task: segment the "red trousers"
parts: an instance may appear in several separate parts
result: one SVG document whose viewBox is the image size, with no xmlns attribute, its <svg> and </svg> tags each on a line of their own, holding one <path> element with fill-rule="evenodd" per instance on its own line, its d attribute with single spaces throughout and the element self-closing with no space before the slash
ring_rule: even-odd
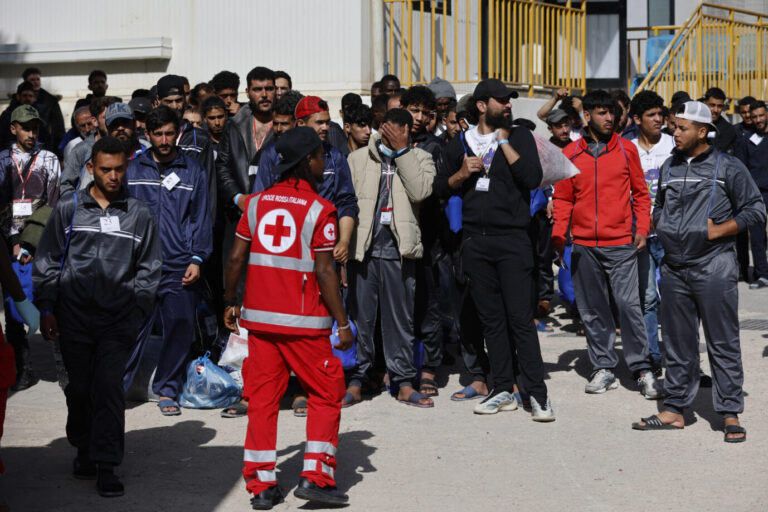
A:
<svg viewBox="0 0 768 512">
<path fill-rule="evenodd" d="M 324 336 L 306 338 L 262 333 L 249 333 L 249 354 L 243 363 L 244 397 L 248 399 L 248 424 L 245 444 L 243 473 L 249 492 L 255 494 L 277 484 L 275 475 L 277 424 L 279 404 L 286 390 L 291 370 L 295 375 L 308 395 L 307 438 L 302 476 L 321 487 L 335 486 L 336 452 L 341 409 L 341 401 L 345 393 L 344 377 L 341 362 L 333 355 L 328 337 Z"/>
</svg>

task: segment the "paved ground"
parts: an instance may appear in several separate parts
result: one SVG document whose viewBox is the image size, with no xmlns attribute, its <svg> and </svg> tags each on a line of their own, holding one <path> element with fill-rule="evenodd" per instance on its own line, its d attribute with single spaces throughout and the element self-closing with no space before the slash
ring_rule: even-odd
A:
<svg viewBox="0 0 768 512">
<path fill-rule="evenodd" d="M 748 443 L 723 444 L 721 418 L 712 411 L 710 390 L 702 388 L 683 432 L 638 432 L 630 430 L 630 423 L 657 411 L 657 404 L 640 397 L 626 369 L 620 369 L 621 387 L 604 395 L 585 395 L 583 389 L 588 366 L 584 337 L 575 337 L 561 307 L 554 314 L 558 332 L 541 338 L 557 422 L 536 425 L 522 409 L 485 418 L 471 414 L 472 403 L 451 403 L 450 392 L 459 389 L 459 374 L 446 372 L 435 409 L 425 410 L 405 407 L 384 394 L 343 411 L 339 455 L 338 483 L 350 496 L 349 510 L 384 511 L 473 511 L 515 508 L 519 510 L 623 511 L 664 510 L 768 511 L 766 462 L 768 450 L 768 291 L 750 291 L 741 285 L 742 346 L 746 373 L 746 413 L 741 417 L 749 432 Z M 127 412 L 126 459 L 118 470 L 128 489 L 125 497 L 108 500 L 96 496 L 93 483 L 74 480 L 69 473 L 74 452 L 64 437 L 66 408 L 63 395 L 57 385 L 50 348 L 37 338 L 33 349 L 45 381 L 9 399 L 2 453 L 8 473 L 0 478 L 0 498 L 14 511 L 240 511 L 251 510 L 240 474 L 245 419 L 221 419 L 217 411 L 186 410 L 178 418 L 162 418 L 153 403 L 133 404 Z M 305 422 L 284 410 L 279 415 L 278 478 L 283 489 L 293 491 L 301 468 Z M 293 510 L 305 503 L 290 497 L 275 510 Z"/>
</svg>

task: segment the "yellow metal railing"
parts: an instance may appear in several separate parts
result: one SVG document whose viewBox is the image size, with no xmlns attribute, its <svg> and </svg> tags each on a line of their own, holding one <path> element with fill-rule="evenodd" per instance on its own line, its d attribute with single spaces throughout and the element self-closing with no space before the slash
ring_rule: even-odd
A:
<svg viewBox="0 0 768 512">
<path fill-rule="evenodd" d="M 729 100 L 731 114 L 736 100 L 747 95 L 763 98 L 768 90 L 768 26 L 765 14 L 707 3 L 702 3 L 680 29 L 636 90 L 655 90 L 668 103 L 673 93 L 679 90 L 687 91 L 694 98 L 703 95 L 708 88 L 716 86 L 724 90 Z"/>
<path fill-rule="evenodd" d="M 549 4 L 534 0 L 383 0 L 385 7 L 385 51 L 389 72 L 397 74 L 403 85 L 423 84 L 438 76 L 456 83 L 472 83 L 487 77 L 498 78 L 511 85 L 526 87 L 532 97 L 536 87 L 586 90 L 586 2 L 581 0 L 575 8 L 570 0 L 564 5 Z"/>
</svg>

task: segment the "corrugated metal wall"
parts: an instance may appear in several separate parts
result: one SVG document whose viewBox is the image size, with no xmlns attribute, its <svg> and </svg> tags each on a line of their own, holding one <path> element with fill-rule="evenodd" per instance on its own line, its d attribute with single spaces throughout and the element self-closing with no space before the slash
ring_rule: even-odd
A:
<svg viewBox="0 0 768 512">
<path fill-rule="evenodd" d="M 218 71 L 227 69 L 240 74 L 243 88 L 245 75 L 253 66 L 262 65 L 287 71 L 293 78 L 295 88 L 304 91 L 335 93 L 368 88 L 374 77 L 371 63 L 370 4 L 368 0 L 180 0 L 168 1 L 146 0 L 117 1 L 69 0 L 63 2 L 28 0 L 24 2 L 5 2 L 0 22 L 0 43 L 27 45 L 38 43 L 59 43 L 64 47 L 70 42 L 162 37 L 172 38 L 173 53 L 171 60 L 153 60 L 35 64 L 43 70 L 43 87 L 66 98 L 83 97 L 87 92 L 87 76 L 90 70 L 100 68 L 107 72 L 110 93 L 127 96 L 136 88 L 151 87 L 162 74 L 173 73 L 186 75 L 192 84 L 208 80 Z M 20 81 L 24 64 L 0 65 L 0 91 L 12 91 Z"/>
</svg>

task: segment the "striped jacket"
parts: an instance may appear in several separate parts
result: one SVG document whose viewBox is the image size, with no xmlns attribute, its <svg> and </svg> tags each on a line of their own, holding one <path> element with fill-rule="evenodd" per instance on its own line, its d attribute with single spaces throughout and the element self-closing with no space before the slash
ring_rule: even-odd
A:
<svg viewBox="0 0 768 512">
<path fill-rule="evenodd" d="M 180 151 L 165 171 L 161 173 L 151 151 L 146 151 L 131 161 L 126 174 L 127 189 L 130 195 L 143 201 L 153 212 L 157 219 L 162 247 L 164 271 L 184 271 L 192 263 L 200 264 L 209 258 L 212 251 L 212 229 L 207 186 L 206 172 L 198 162 Z M 162 183 L 167 178 L 175 182 L 170 187 L 170 182 Z"/>
<path fill-rule="evenodd" d="M 93 339 L 94 329 L 109 328 L 111 335 L 121 336 L 132 342 L 144 320 L 152 311 L 161 271 L 161 248 L 154 216 L 142 202 L 124 193 L 103 210 L 91 195 L 90 188 L 77 192 L 77 202 L 73 193 L 63 196 L 58 202 L 46 225 L 34 258 L 33 281 L 35 287 L 36 303 L 41 310 L 55 312 L 59 328 L 65 337 L 86 340 Z"/>
</svg>

